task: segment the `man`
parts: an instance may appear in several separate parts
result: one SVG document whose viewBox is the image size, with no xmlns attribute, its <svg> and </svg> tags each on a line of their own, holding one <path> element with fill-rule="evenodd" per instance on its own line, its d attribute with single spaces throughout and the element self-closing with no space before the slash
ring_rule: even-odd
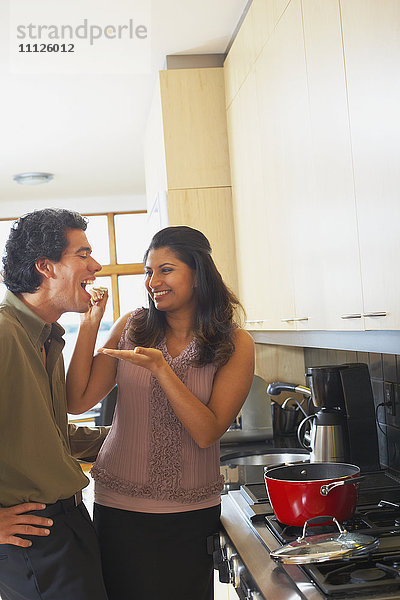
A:
<svg viewBox="0 0 400 600">
<path fill-rule="evenodd" d="M 0 309 L 0 594 L 2 600 L 107 600 L 102 577 L 97 541 L 90 518 L 81 499 L 81 490 L 89 483 L 76 459 L 94 460 L 107 433 L 107 428 L 76 427 L 67 423 L 64 365 L 62 355 L 64 329 L 55 321 L 65 312 L 86 312 L 91 307 L 91 296 L 85 289 L 87 283 L 93 282 L 101 266 L 91 257 L 91 249 L 85 234 L 87 223 L 83 217 L 67 210 L 45 209 L 25 215 L 14 224 L 6 245 L 3 276 L 8 290 Z"/>
</svg>

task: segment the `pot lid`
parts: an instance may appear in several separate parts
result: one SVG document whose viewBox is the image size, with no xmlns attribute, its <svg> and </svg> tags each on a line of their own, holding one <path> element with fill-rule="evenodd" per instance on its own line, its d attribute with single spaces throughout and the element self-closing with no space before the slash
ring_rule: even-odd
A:
<svg viewBox="0 0 400 600">
<path fill-rule="evenodd" d="M 341 527 L 337 520 L 333 517 L 317 517 L 317 518 L 306 521 L 303 530 L 303 535 L 295 540 L 270 553 L 271 557 L 285 564 L 302 564 L 329 561 L 355 556 L 368 552 L 376 548 L 379 544 L 379 540 L 371 536 L 355 532 L 351 533 Z M 316 519 L 320 520 L 322 519 L 334 521 L 338 528 L 338 533 L 323 534 L 305 537 L 306 529 L 309 523 Z"/>
</svg>

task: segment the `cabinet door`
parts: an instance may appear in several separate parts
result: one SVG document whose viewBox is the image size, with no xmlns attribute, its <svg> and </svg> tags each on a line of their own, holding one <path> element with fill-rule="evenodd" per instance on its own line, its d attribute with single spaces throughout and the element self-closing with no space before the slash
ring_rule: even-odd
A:
<svg viewBox="0 0 400 600">
<path fill-rule="evenodd" d="M 400 4 L 398 0 L 346 0 L 341 2 L 344 47 L 348 90 L 350 122 L 354 163 L 355 188 L 358 216 L 365 315 L 384 312 L 387 316 L 365 317 L 366 329 L 400 329 L 400 279 L 398 272 L 400 253 L 400 204 L 399 200 L 400 180 L 399 158 L 400 154 L 400 79 L 399 75 L 400 53 Z"/>
<path fill-rule="evenodd" d="M 303 261 L 298 257 L 303 247 L 296 244 L 297 228 L 302 228 L 310 196 L 310 152 L 309 119 L 307 99 L 307 86 L 301 18 L 300 0 L 293 0 L 286 9 L 277 26 L 261 53 L 256 66 L 257 90 L 260 109 L 260 129 L 263 181 L 266 204 L 266 238 L 268 242 L 268 252 L 267 259 L 270 263 L 269 286 L 275 302 L 273 308 L 274 328 L 280 329 L 295 326 L 296 320 L 309 316 L 296 313 L 295 308 L 294 280 L 297 263 Z M 305 229 L 302 244 L 306 244 L 307 234 Z"/>
<path fill-rule="evenodd" d="M 313 178 L 309 197 L 305 198 L 298 216 L 298 226 L 295 237 L 300 252 L 296 253 L 301 260 L 297 260 L 295 272 L 296 308 L 298 315 L 304 314 L 309 317 L 308 321 L 299 322 L 303 327 L 311 329 L 354 330 L 363 329 L 360 265 L 351 148 L 339 7 L 337 0 L 302 0 L 302 7 L 311 132 Z"/>
<path fill-rule="evenodd" d="M 249 327 L 270 329 L 273 324 L 271 313 L 271 299 L 276 293 L 270 286 L 268 225 L 262 173 L 258 110 L 256 91 L 255 74 L 253 69 L 238 92 L 227 113 L 232 183 L 233 209 L 235 227 L 236 255 L 238 273 L 239 297 L 245 309 Z"/>
</svg>

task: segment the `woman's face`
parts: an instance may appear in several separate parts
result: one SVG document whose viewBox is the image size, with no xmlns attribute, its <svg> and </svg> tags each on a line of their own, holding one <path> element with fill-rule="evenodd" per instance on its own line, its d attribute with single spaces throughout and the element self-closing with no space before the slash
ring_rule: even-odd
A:
<svg viewBox="0 0 400 600">
<path fill-rule="evenodd" d="M 195 297 L 194 293 L 195 279 L 195 271 L 177 257 L 177 255 L 168 247 L 163 247 L 149 252 L 145 266 L 145 286 L 157 309 L 163 311 L 172 312 L 184 310 L 194 310 L 195 306 Z"/>
</svg>

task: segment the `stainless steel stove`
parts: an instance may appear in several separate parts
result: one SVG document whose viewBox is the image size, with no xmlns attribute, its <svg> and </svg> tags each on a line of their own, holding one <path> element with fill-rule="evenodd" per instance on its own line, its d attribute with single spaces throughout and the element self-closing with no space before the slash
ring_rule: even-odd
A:
<svg viewBox="0 0 400 600">
<path fill-rule="evenodd" d="M 305 565 L 287 565 L 278 563 L 270 558 L 269 552 L 299 537 L 303 531 L 299 528 L 284 526 L 276 520 L 267 498 L 264 483 L 245 484 L 240 490 L 229 492 L 223 499 L 222 523 L 225 529 L 223 543 L 228 550 L 223 551 L 225 578 L 229 577 L 236 586 L 237 593 L 240 599 L 291 600 L 304 597 L 311 600 L 348 598 L 389 600 L 400 599 L 400 480 L 384 471 L 366 474 L 361 486 L 356 513 L 352 519 L 342 525 L 350 532 L 364 533 L 379 539 L 379 546 L 367 554 L 352 558 Z M 330 532 L 335 525 L 326 524 L 310 527 L 310 535 Z"/>
</svg>

